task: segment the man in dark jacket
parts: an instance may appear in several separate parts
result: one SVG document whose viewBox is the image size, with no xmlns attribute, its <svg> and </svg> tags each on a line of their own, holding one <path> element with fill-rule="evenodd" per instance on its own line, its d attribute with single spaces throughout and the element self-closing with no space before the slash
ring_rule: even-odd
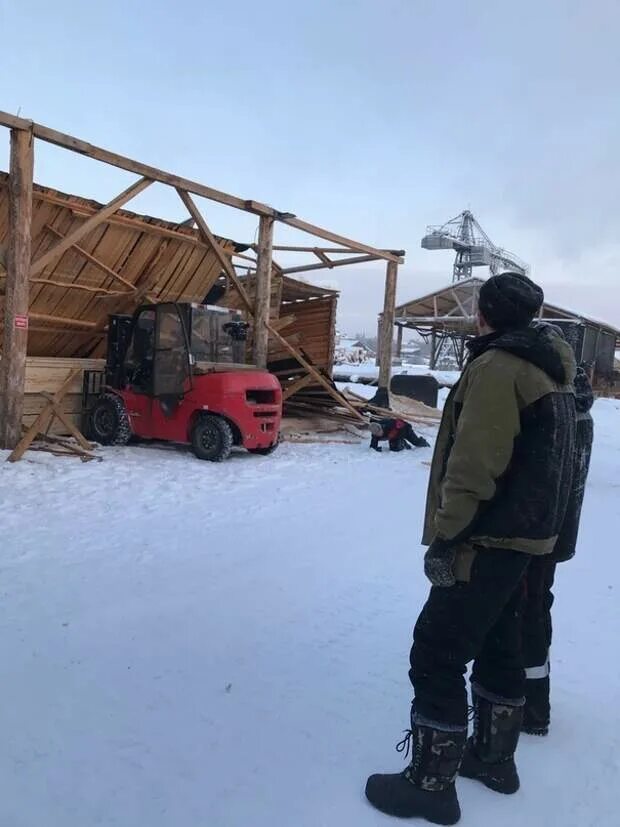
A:
<svg viewBox="0 0 620 827">
<path fill-rule="evenodd" d="M 551 609 L 554 599 L 552 588 L 554 581 L 556 564 L 570 559 L 575 555 L 580 518 L 591 455 L 593 436 L 593 421 L 590 412 L 593 402 L 593 392 L 584 367 L 579 367 L 574 381 L 576 409 L 576 432 L 573 481 L 568 501 L 565 518 L 553 551 L 550 555 L 532 559 L 525 576 L 526 597 L 523 610 L 523 651 L 526 670 L 525 701 L 522 731 L 535 735 L 547 735 L 550 723 L 550 666 L 549 653 L 552 635 Z"/>
<path fill-rule="evenodd" d="M 370 448 L 380 452 L 382 449 L 378 442 L 387 440 L 389 445 L 389 450 L 395 452 L 401 451 L 412 447 L 430 447 L 428 442 L 422 437 L 416 434 L 411 425 L 402 419 L 385 418 L 370 424 L 371 435 Z"/>
<path fill-rule="evenodd" d="M 385 813 L 403 817 L 421 817 L 440 824 L 455 824 L 461 814 L 454 784 L 458 772 L 503 793 L 515 792 L 520 785 L 513 757 L 521 728 L 525 683 L 521 646 L 521 606 L 523 577 L 531 558 L 552 553 L 562 526 L 572 481 L 572 458 L 575 438 L 574 357 L 570 346 L 552 330 L 529 327 L 543 300 L 543 291 L 526 276 L 507 272 L 486 281 L 479 293 L 479 337 L 469 343 L 469 363 L 445 403 L 431 468 L 423 543 L 429 545 L 425 558 L 425 572 L 433 587 L 415 626 L 409 673 L 415 696 L 411 712 L 411 730 L 399 748 L 414 746 L 411 764 L 400 774 L 370 776 L 365 791 L 370 802 Z M 473 659 L 472 690 L 475 734 L 467 741 L 468 709 L 464 673 Z"/>
</svg>

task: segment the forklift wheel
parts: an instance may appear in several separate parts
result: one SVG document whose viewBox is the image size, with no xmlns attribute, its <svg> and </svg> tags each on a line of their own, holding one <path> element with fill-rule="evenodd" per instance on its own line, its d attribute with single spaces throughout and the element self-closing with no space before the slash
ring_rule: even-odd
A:
<svg viewBox="0 0 620 827">
<path fill-rule="evenodd" d="M 201 415 L 194 426 L 191 436 L 192 448 L 197 458 L 209 461 L 220 462 L 228 458 L 231 452 L 233 444 L 233 434 L 230 426 L 226 420 L 219 416 L 213 415 Z"/>
<path fill-rule="evenodd" d="M 126 445 L 131 437 L 132 433 L 126 410 L 121 398 L 114 394 L 109 393 L 99 398 L 92 407 L 88 419 L 88 426 L 89 438 L 103 445 Z"/>
</svg>

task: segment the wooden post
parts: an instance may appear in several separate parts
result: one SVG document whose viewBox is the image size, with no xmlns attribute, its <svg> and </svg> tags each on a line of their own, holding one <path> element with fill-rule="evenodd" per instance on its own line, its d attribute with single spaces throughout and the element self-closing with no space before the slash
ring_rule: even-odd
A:
<svg viewBox="0 0 620 827">
<path fill-rule="evenodd" d="M 402 349 L 403 329 L 402 325 L 397 325 L 397 330 L 396 357 L 400 358 L 402 353 Z"/>
<path fill-rule="evenodd" d="M 31 235 L 33 172 L 33 137 L 30 131 L 13 128 L 10 139 L 10 169 L 8 193 L 9 202 L 8 213 L 9 239 L 6 254 L 6 276 L 3 345 L 0 366 L 0 448 L 13 449 L 18 444 L 21 433 L 28 333 L 29 284 L 31 257 Z"/>
<path fill-rule="evenodd" d="M 431 331 L 431 343 L 430 348 L 429 369 L 434 370 L 436 366 L 436 329 L 433 327 Z"/>
<path fill-rule="evenodd" d="M 270 315 L 272 256 L 274 218 L 268 216 L 260 216 L 257 256 L 256 284 L 254 318 L 254 329 L 253 360 L 259 369 L 267 368 L 269 331 L 267 326 Z"/>
<path fill-rule="evenodd" d="M 392 349 L 394 326 L 398 264 L 392 260 L 387 263 L 385 287 L 384 304 L 381 326 L 381 333 L 379 345 L 379 378 L 378 382 L 379 388 L 384 388 L 388 390 L 391 376 L 392 360 Z"/>
</svg>

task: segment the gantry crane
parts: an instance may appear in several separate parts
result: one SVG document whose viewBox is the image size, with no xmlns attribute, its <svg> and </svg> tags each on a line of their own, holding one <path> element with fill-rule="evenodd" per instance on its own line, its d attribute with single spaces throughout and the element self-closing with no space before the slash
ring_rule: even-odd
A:
<svg viewBox="0 0 620 827">
<path fill-rule="evenodd" d="M 457 251 L 453 269 L 453 282 L 472 277 L 472 267 L 488 266 L 491 276 L 505 269 L 526 274 L 529 268 L 527 264 L 506 250 L 498 247 L 493 243 L 470 211 L 466 210 L 442 226 L 429 226 L 421 242 L 422 248 L 430 250 L 441 250 L 452 249 Z"/>
</svg>

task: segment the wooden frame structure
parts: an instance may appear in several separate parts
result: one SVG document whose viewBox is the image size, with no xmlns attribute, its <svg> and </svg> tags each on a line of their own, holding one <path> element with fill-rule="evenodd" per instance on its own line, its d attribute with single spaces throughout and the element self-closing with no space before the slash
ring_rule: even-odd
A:
<svg viewBox="0 0 620 827">
<path fill-rule="evenodd" d="M 53 334 L 103 338 L 105 321 L 56 313 L 36 312 L 31 309 L 31 293 L 59 289 L 88 299 L 88 304 L 104 308 L 99 315 L 135 307 L 150 299 L 162 257 L 166 255 L 167 243 L 192 236 L 192 242 L 203 256 L 208 251 L 216 260 L 211 284 L 223 273 L 239 295 L 246 314 L 254 320 L 254 360 L 259 367 L 266 367 L 270 337 L 276 340 L 335 401 L 360 417 L 335 388 L 270 322 L 269 312 L 274 249 L 312 254 L 314 262 L 281 271 L 298 273 L 383 259 L 387 265 L 384 315 L 393 319 L 397 270 L 405 251 L 376 248 L 333 232 L 255 200 L 241 198 L 107 150 L 32 121 L 0 111 L 0 125 L 10 130 L 10 168 L 8 178 L 8 235 L 5 254 L 0 262 L 5 273 L 2 318 L 3 322 L 2 359 L 0 363 L 0 448 L 15 448 L 20 436 L 29 330 L 48 337 Z M 37 139 L 138 175 L 136 181 L 101 208 L 77 210 L 74 221 L 66 232 L 51 224 L 45 226 L 55 242 L 41 251 L 33 249 L 33 176 L 35 141 Z M 130 200 L 156 182 L 174 188 L 189 214 L 188 221 L 174 227 L 163 227 L 159 246 L 134 279 L 125 278 L 118 269 L 100 260 L 90 243 L 105 224 L 113 223 L 127 226 L 134 220 L 121 210 Z M 246 269 L 255 272 L 256 288 L 251 299 L 232 262 L 234 246 L 213 234 L 193 197 L 198 196 L 255 215 L 259 221 L 258 243 Z M 77 254 L 108 276 L 104 284 L 93 285 L 55 275 L 66 256 Z M 333 244 L 334 247 L 279 247 L 273 244 L 275 223 L 281 223 Z M 384 339 L 381 352 L 384 379 L 388 380 L 391 363 L 391 340 Z"/>
<path fill-rule="evenodd" d="M 409 301 L 395 308 L 394 324 L 397 328 L 397 356 L 402 342 L 402 332 L 404 328 L 415 330 L 426 341 L 430 340 L 431 348 L 430 368 L 435 368 L 447 344 L 451 342 L 461 369 L 465 358 L 465 342 L 476 334 L 476 322 L 479 291 L 485 280 L 473 277 L 446 286 L 426 295 Z M 620 331 L 608 324 L 597 321 L 544 301 L 539 314 L 539 318 L 565 327 L 570 324 L 582 326 L 586 332 L 579 343 L 573 342 L 578 360 L 594 362 L 593 375 L 595 382 L 607 381 L 613 362 L 612 356 L 614 349 L 620 342 Z M 565 333 L 570 341 L 570 335 Z"/>
</svg>

